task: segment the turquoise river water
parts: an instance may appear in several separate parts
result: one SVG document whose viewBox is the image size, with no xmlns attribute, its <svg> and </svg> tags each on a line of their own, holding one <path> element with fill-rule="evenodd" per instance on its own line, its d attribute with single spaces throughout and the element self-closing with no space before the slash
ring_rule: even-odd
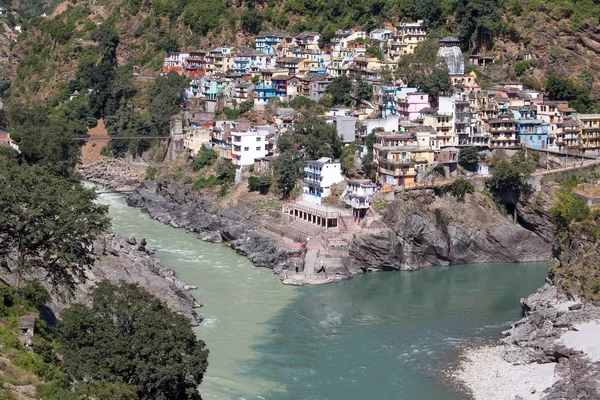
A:
<svg viewBox="0 0 600 400">
<path fill-rule="evenodd" d="M 547 263 L 473 265 L 429 268 L 414 272 L 386 272 L 366 274 L 338 284 L 309 287 L 285 287 L 270 270 L 256 267 L 225 245 L 201 242 L 194 234 L 159 223 L 137 209 L 127 207 L 123 197 L 117 194 L 101 194 L 98 201 L 110 206 L 113 230 L 118 234 L 146 239 L 150 246 L 157 248 L 157 257 L 165 265 L 175 270 L 181 280 L 199 288 L 192 293 L 205 306 L 200 310 L 206 319 L 195 331 L 210 349 L 209 368 L 200 389 L 204 399 L 307 399 L 314 400 L 381 399 L 458 399 L 465 398 L 442 380 L 443 372 L 453 366 L 461 346 L 486 341 L 496 337 L 520 316 L 519 299 L 533 292 L 542 284 L 547 271 Z"/>
</svg>

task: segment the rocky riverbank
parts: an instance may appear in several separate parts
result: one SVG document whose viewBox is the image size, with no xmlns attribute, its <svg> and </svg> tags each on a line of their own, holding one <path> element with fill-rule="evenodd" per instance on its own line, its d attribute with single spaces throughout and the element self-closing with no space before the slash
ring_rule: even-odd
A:
<svg viewBox="0 0 600 400">
<path fill-rule="evenodd" d="M 90 290 L 97 282 L 106 279 L 116 283 L 122 281 L 137 283 L 143 288 L 164 302 L 171 309 L 184 315 L 189 318 L 192 325 L 197 325 L 204 319 L 195 309 L 201 306 L 189 292 L 190 287 L 176 278 L 174 271 L 161 264 L 154 256 L 154 250 L 148 247 L 143 239 L 139 244 L 134 238 L 126 238 L 110 233 L 99 238 L 96 242 L 93 250 L 94 264 L 86 271 L 87 281 L 77 285 L 73 297 L 67 297 L 54 292 L 50 307 L 56 313 L 74 303 L 88 304 Z"/>
<path fill-rule="evenodd" d="M 472 392 L 474 399 L 541 399 L 548 400 L 571 399 L 600 399 L 600 245 L 597 240 L 598 230 L 598 217 L 595 213 L 591 218 L 581 222 L 572 222 L 568 227 L 560 229 L 554 241 L 548 276 L 545 285 L 534 294 L 521 301 L 524 318 L 516 322 L 505 334 L 499 345 L 467 350 L 459 371 L 452 376 L 463 384 Z"/>
<path fill-rule="evenodd" d="M 548 283 L 536 293 L 521 301 L 526 316 L 512 325 L 498 345 L 492 345 L 466 350 L 458 370 L 451 375 L 469 390 L 474 399 L 498 400 L 513 399 L 541 399 L 548 400 L 571 399 L 600 399 L 600 344 L 597 340 L 600 336 L 600 308 L 591 304 L 582 304 L 565 298 L 558 293 L 556 286 Z"/>
<path fill-rule="evenodd" d="M 84 179 L 98 184 L 105 188 L 120 192 L 131 192 L 137 187 L 144 178 L 146 173 L 147 165 L 133 162 L 127 160 L 104 157 L 102 160 L 86 165 L 79 165 L 78 172 L 82 175 Z"/>
<path fill-rule="evenodd" d="M 451 196 L 437 196 L 431 191 L 424 190 L 399 194 L 383 213 L 383 228 L 354 235 L 350 243 L 348 256 L 344 258 L 344 265 L 335 272 L 337 277 L 348 278 L 367 271 L 392 270 L 412 270 L 428 266 L 488 262 L 523 262 L 547 260 L 551 252 L 551 244 L 554 227 L 546 211 L 552 196 L 548 190 L 540 191 L 518 208 L 518 223 L 503 215 L 489 198 L 481 193 L 467 196 L 466 202 L 458 202 Z M 144 181 L 127 199 L 128 205 L 144 209 L 154 218 L 162 222 L 198 233 L 199 239 L 215 242 L 228 242 L 238 253 L 247 257 L 258 266 L 268 267 L 279 273 L 290 267 L 287 262 L 287 252 L 278 250 L 274 239 L 255 232 L 255 228 L 265 225 L 265 217 L 245 205 L 219 206 L 219 199 L 204 191 L 198 191 L 193 186 L 170 181 L 166 182 Z"/>
<path fill-rule="evenodd" d="M 286 267 L 287 258 L 285 251 L 278 251 L 274 240 L 255 233 L 251 229 L 261 224 L 261 217 L 255 211 L 243 206 L 234 206 L 226 208 L 219 207 L 217 199 L 206 193 L 200 192 L 192 186 L 169 182 L 143 181 L 133 194 L 127 196 L 127 202 L 129 206 L 141 208 L 150 214 L 154 219 L 177 228 L 184 228 L 197 233 L 200 239 L 211 242 L 229 242 L 231 247 L 240 254 L 247 257 L 257 266 L 272 268 L 275 272 L 279 272 Z"/>
</svg>

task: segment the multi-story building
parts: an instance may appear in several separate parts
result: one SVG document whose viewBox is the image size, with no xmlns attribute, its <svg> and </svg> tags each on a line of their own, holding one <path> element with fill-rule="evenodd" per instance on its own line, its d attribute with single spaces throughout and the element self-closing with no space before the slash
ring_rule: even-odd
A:
<svg viewBox="0 0 600 400">
<path fill-rule="evenodd" d="M 276 62 L 276 67 L 282 69 L 286 69 L 288 74 L 291 75 L 297 75 L 299 70 L 299 64 L 304 60 L 301 58 L 291 58 L 286 57 L 282 58 L 279 58 Z"/>
<path fill-rule="evenodd" d="M 341 166 L 340 162 L 335 161 L 330 158 L 324 157 L 317 160 L 305 161 L 304 175 L 305 174 L 303 189 L 303 199 L 308 202 L 317 204 L 321 204 L 321 199 L 330 195 L 332 185 L 343 181 L 344 179 L 341 173 Z"/>
<path fill-rule="evenodd" d="M 268 146 L 266 138 L 268 132 L 263 130 L 253 129 L 242 131 L 235 130 L 231 131 L 231 143 L 232 147 L 231 152 L 234 164 L 239 167 L 253 165 L 255 159 L 266 156 L 268 152 L 267 147 Z"/>
<path fill-rule="evenodd" d="M 418 145 L 416 135 L 412 133 L 398 133 L 382 132 L 376 134 L 376 142 L 373 147 L 373 157 L 377 167 L 378 178 L 381 183 L 389 184 L 393 186 L 403 186 L 409 184 L 414 183 L 416 174 L 414 159 L 421 150 Z"/>
<path fill-rule="evenodd" d="M 206 51 L 192 51 L 194 52 L 189 52 L 189 56 L 185 59 L 184 64 L 184 69 L 187 76 L 193 77 L 197 75 L 206 75 Z"/>
<path fill-rule="evenodd" d="M 211 142 L 212 136 L 212 132 L 210 129 L 203 127 L 189 127 L 184 129 L 184 148 L 189 156 L 193 156 L 197 154 L 203 145 Z"/>
<path fill-rule="evenodd" d="M 563 123 L 564 151 L 571 153 L 576 153 L 583 149 L 583 145 L 581 135 L 581 129 L 580 124 L 577 119 L 573 118 L 569 118 Z"/>
<path fill-rule="evenodd" d="M 415 120 L 421 117 L 421 111 L 425 108 L 430 107 L 428 94 L 421 92 L 416 92 L 412 93 L 400 94 L 397 103 L 397 113 L 400 119 L 400 120 L 411 121 Z"/>
<path fill-rule="evenodd" d="M 423 125 L 432 127 L 432 128 L 436 134 L 440 147 L 449 146 L 453 146 L 455 143 L 454 125 L 452 113 L 443 113 L 433 109 L 423 109 Z"/>
<path fill-rule="evenodd" d="M 248 81 L 241 79 L 239 79 L 233 82 L 233 90 L 232 97 L 238 104 L 250 100 L 254 92 L 254 85 Z"/>
<path fill-rule="evenodd" d="M 300 95 L 307 97 L 314 101 L 318 101 L 322 97 L 324 96 L 326 89 L 329 84 L 333 79 L 332 77 L 326 74 L 310 74 L 300 79 L 301 85 Z"/>
<path fill-rule="evenodd" d="M 180 74 L 182 74 L 184 70 L 184 65 L 185 61 L 190 55 L 189 53 L 179 52 L 170 52 L 168 57 L 164 59 L 162 70 L 163 73 L 167 73 L 171 71 L 174 71 Z"/>
<path fill-rule="evenodd" d="M 292 36 L 285 32 L 260 32 L 255 39 L 255 49 L 262 52 L 266 54 L 275 54 L 278 49 L 282 47 L 289 46 L 292 42 Z"/>
<path fill-rule="evenodd" d="M 319 44 L 320 34 L 316 32 L 302 32 L 294 38 L 296 44 L 300 49 L 305 51 L 310 50 L 319 50 Z"/>
<path fill-rule="evenodd" d="M 426 28 L 423 20 L 419 20 L 416 22 L 398 24 L 397 31 L 393 34 L 388 42 L 389 54 L 392 59 L 397 59 L 400 55 L 413 53 L 416 46 L 426 38 Z"/>
<path fill-rule="evenodd" d="M 490 144 L 491 148 L 519 148 L 519 129 L 512 113 L 502 113 L 495 119 L 489 120 Z"/>
<path fill-rule="evenodd" d="M 586 154 L 594 155 L 598 155 L 600 147 L 600 114 L 578 114 L 577 119 L 581 128 L 581 144 L 582 148 Z"/>
<path fill-rule="evenodd" d="M 539 150 L 543 150 L 547 149 L 548 131 L 549 125 L 540 119 L 516 119 L 517 125 L 519 132 L 519 142 L 520 144 L 530 148 L 534 148 Z"/>
<path fill-rule="evenodd" d="M 298 95 L 298 91 L 300 83 L 300 80 L 296 77 L 288 75 L 277 75 L 272 77 L 272 84 L 275 89 L 277 96 L 282 97 L 288 97 L 288 99 L 294 98 Z"/>
<path fill-rule="evenodd" d="M 278 97 L 276 89 L 273 84 L 265 84 L 264 82 L 260 82 L 259 84 L 254 87 L 254 103 L 255 107 L 262 109 L 268 104 L 269 100 L 274 99 Z"/>
<path fill-rule="evenodd" d="M 225 73 L 230 69 L 233 69 L 233 58 L 231 57 L 233 48 L 225 46 L 221 46 L 209 51 L 206 55 L 206 70 L 207 74 L 218 73 L 218 72 Z"/>
</svg>

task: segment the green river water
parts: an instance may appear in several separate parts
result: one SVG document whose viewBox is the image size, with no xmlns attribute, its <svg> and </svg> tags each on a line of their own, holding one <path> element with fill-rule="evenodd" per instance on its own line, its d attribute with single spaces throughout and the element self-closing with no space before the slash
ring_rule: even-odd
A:
<svg viewBox="0 0 600 400">
<path fill-rule="evenodd" d="M 118 234 L 146 239 L 162 263 L 175 270 L 181 280 L 199 288 L 191 293 L 205 306 L 199 310 L 207 319 L 194 332 L 207 343 L 210 352 L 208 370 L 200 389 L 204 399 L 331 399 L 460 399 L 464 397 L 441 379 L 443 372 L 453 366 L 461 346 L 480 343 L 499 337 L 500 332 L 520 317 L 519 299 L 533 292 L 542 285 L 547 271 L 547 263 L 521 264 L 491 264 L 428 268 L 414 272 L 386 272 L 366 274 L 338 284 L 309 287 L 285 287 L 270 270 L 256 267 L 225 245 L 201 242 L 194 234 L 159 223 L 137 209 L 127 207 L 123 197 L 117 194 L 101 194 L 98 201 L 110 206 L 113 230 Z"/>
</svg>

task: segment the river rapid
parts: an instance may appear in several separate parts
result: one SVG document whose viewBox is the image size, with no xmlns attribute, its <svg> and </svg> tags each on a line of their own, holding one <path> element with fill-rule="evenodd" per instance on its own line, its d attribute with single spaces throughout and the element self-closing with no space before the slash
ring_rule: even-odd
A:
<svg viewBox="0 0 600 400">
<path fill-rule="evenodd" d="M 270 270 L 256 267 L 225 245 L 201 242 L 195 234 L 159 223 L 137 209 L 127 207 L 122 194 L 100 194 L 98 201 L 109 206 L 112 228 L 118 234 L 146 239 L 150 246 L 158 249 L 156 256 L 165 265 L 175 270 L 179 279 L 198 288 L 191 293 L 205 306 L 200 311 L 206 319 L 195 331 L 210 350 L 209 367 L 200 391 L 204 399 L 446 399 L 466 398 L 441 379 L 445 371 L 453 367 L 461 346 L 484 342 L 498 337 L 499 333 L 520 317 L 519 298 L 529 295 L 542 285 L 547 272 L 547 263 L 515 264 L 486 264 L 429 268 L 413 272 L 386 272 L 366 274 L 337 284 L 309 287 L 285 287 Z"/>
</svg>

